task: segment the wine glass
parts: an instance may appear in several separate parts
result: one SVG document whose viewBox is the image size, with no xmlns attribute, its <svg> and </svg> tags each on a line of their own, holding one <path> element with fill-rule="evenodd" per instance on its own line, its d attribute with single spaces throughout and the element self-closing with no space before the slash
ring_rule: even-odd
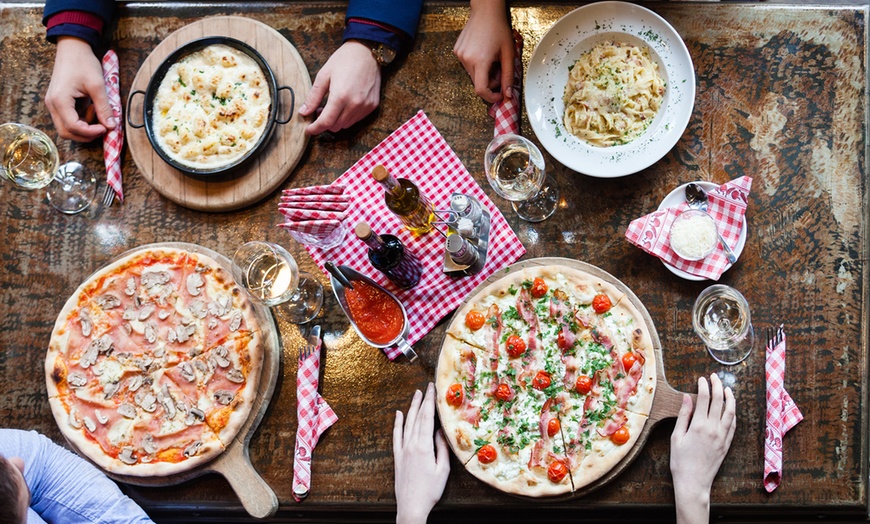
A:
<svg viewBox="0 0 870 524">
<path fill-rule="evenodd" d="M 693 327 L 706 346 L 710 354 L 716 361 L 726 365 L 734 365 L 746 359 L 751 352 L 755 339 L 748 302 L 740 292 L 726 285 L 717 284 L 704 289 L 696 300 L 692 312 Z"/>
<path fill-rule="evenodd" d="M 42 189 L 48 186 L 47 195 L 50 205 L 64 214 L 74 214 L 82 211 L 88 207 L 95 196 L 96 182 L 94 175 L 77 162 L 69 162 L 58 167 L 59 157 L 57 148 L 53 141 L 43 132 L 30 126 L 16 123 L 0 124 L 0 150 L 2 150 L 2 164 L 0 164 L 0 173 L 23 189 L 28 190 Z"/>
<path fill-rule="evenodd" d="M 251 241 L 238 248 L 232 258 L 232 272 L 235 279 L 248 293 L 251 297 L 270 307 L 278 305 L 277 312 L 291 323 L 300 324 L 308 322 L 318 314 L 323 300 L 323 290 L 321 284 L 310 274 L 299 271 L 296 261 L 290 253 L 277 244 L 259 241 Z"/>
<path fill-rule="evenodd" d="M 535 144 L 522 136 L 511 134 L 503 134 L 494 138 L 487 147 L 484 159 L 485 169 L 487 178 L 494 190 L 505 199 L 512 201 L 512 208 L 521 219 L 531 222 L 540 222 L 551 216 L 555 211 L 559 198 L 559 191 L 554 179 L 546 174 L 543 156 Z"/>
</svg>

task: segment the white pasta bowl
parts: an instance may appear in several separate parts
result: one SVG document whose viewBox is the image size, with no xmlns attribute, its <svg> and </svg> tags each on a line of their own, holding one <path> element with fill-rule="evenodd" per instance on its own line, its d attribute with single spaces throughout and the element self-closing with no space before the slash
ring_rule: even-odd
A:
<svg viewBox="0 0 870 524">
<path fill-rule="evenodd" d="M 525 80 L 525 104 L 533 130 L 541 144 L 557 161 L 577 172 L 598 178 L 613 178 L 633 174 L 650 166 L 667 154 L 679 140 L 685 130 L 693 110 L 695 94 L 695 72 L 687 47 L 673 27 L 657 14 L 639 5 L 616 1 L 604 1 L 580 7 L 557 21 L 536 46 L 529 64 Z M 653 120 L 640 136 L 624 144 L 605 147 L 594 146 L 568 132 L 563 123 L 564 112 L 563 93 L 569 78 L 570 69 L 583 54 L 604 41 L 616 41 L 647 47 L 666 86 L 661 106 Z"/>
</svg>

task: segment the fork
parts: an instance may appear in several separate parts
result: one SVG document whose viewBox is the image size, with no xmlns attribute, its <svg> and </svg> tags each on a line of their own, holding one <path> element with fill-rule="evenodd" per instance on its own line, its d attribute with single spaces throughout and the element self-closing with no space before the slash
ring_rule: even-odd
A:
<svg viewBox="0 0 870 524">
<path fill-rule="evenodd" d="M 782 341 L 783 333 L 782 327 L 777 328 L 766 328 L 767 333 L 768 345 L 770 347 L 775 347 Z"/>
<path fill-rule="evenodd" d="M 110 207 L 114 201 L 115 193 L 111 185 L 107 185 L 105 194 L 102 200 L 103 207 Z"/>
<path fill-rule="evenodd" d="M 313 327 L 305 338 L 307 342 L 301 349 L 299 353 L 299 361 L 301 362 L 307 359 L 319 349 L 320 345 L 320 336 L 321 330 L 319 324 Z"/>
</svg>

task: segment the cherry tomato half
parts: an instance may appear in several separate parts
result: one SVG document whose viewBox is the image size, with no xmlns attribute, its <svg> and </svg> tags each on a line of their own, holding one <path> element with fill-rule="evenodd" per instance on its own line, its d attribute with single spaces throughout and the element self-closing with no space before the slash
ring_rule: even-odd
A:
<svg viewBox="0 0 870 524">
<path fill-rule="evenodd" d="M 568 470 L 567 466 L 562 462 L 557 460 L 552 462 L 549 466 L 547 472 L 548 477 L 550 481 L 554 483 L 558 483 L 562 481 L 567 474 Z"/>
<path fill-rule="evenodd" d="M 576 391 L 581 394 L 587 394 L 591 391 L 592 385 L 592 379 L 586 375 L 582 375 L 577 378 L 575 386 Z"/>
<path fill-rule="evenodd" d="M 612 306 L 612 304 L 608 296 L 604 294 L 599 294 L 594 297 L 592 302 L 592 306 L 595 312 L 599 314 L 602 314 L 608 311 Z"/>
<path fill-rule="evenodd" d="M 483 446 L 478 450 L 477 455 L 478 460 L 480 463 L 487 464 L 493 462 L 497 457 L 497 452 L 495 448 L 491 445 L 488 444 Z"/>
<path fill-rule="evenodd" d="M 473 331 L 480 329 L 485 323 L 485 315 L 479 311 L 473 310 L 468 312 L 465 318 L 465 322 L 467 326 Z"/>
<path fill-rule="evenodd" d="M 462 405 L 464 398 L 464 393 L 463 388 L 461 384 L 455 383 L 450 386 L 447 391 L 446 398 L 447 403 L 455 407 L 458 407 Z"/>
<path fill-rule="evenodd" d="M 533 281 L 531 289 L 531 295 L 535 298 L 539 298 L 545 295 L 548 291 L 548 287 L 542 278 L 536 277 Z"/>
<path fill-rule="evenodd" d="M 547 429 L 548 437 L 552 437 L 559 433 L 561 425 L 558 418 L 553 418 L 548 422 Z"/>
<path fill-rule="evenodd" d="M 495 396 L 500 400 L 505 401 L 509 401 L 513 397 L 513 393 L 509 385 L 503 383 L 498 386 Z"/>
<path fill-rule="evenodd" d="M 525 352 L 526 348 L 526 344 L 521 337 L 515 335 L 511 335 L 506 342 L 506 346 L 509 356 L 515 358 L 521 356 Z"/>
<path fill-rule="evenodd" d="M 637 360 L 636 356 L 633 352 L 629 352 L 622 356 L 622 360 L 623 366 L 626 372 L 628 372 Z"/>
<path fill-rule="evenodd" d="M 628 429 L 626 426 L 622 426 L 611 435 L 610 438 L 613 443 L 620 445 L 627 443 L 630 439 L 630 434 Z"/>
<path fill-rule="evenodd" d="M 532 382 L 532 387 L 539 390 L 543 390 L 547 388 L 551 385 L 551 379 L 549 374 L 545 371 L 539 371 L 535 376 Z"/>
<path fill-rule="evenodd" d="M 564 332 L 560 331 L 557 337 L 557 345 L 561 350 L 566 351 L 571 349 L 572 345 L 568 343 L 568 342 L 564 334 Z"/>
</svg>

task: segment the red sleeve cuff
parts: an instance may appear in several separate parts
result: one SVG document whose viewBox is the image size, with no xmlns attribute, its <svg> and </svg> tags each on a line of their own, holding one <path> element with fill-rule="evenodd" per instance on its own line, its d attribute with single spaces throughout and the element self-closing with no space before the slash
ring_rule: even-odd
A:
<svg viewBox="0 0 870 524">
<path fill-rule="evenodd" d="M 46 28 L 49 29 L 61 24 L 75 24 L 87 27 L 101 33 L 103 26 L 103 21 L 99 16 L 83 11 L 70 10 L 58 13 L 50 17 L 46 24 Z"/>
</svg>

